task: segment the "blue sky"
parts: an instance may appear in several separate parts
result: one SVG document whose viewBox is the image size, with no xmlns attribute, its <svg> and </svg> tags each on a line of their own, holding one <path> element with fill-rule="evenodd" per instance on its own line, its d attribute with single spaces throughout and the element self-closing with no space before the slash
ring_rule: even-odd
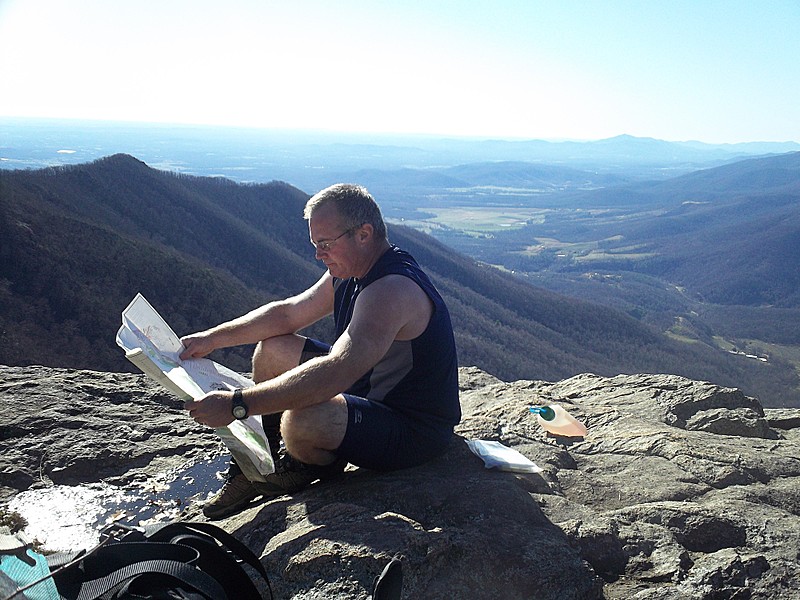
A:
<svg viewBox="0 0 800 600">
<path fill-rule="evenodd" d="M 327 1 L 213 0 L 0 0 L 0 115 L 187 123 L 505 138 L 597 139 L 624 134 L 672 140 L 697 140 L 714 143 L 753 141 L 800 141 L 800 4 L 799 0 L 707 1 L 543 1 L 331 0 Z"/>
</svg>

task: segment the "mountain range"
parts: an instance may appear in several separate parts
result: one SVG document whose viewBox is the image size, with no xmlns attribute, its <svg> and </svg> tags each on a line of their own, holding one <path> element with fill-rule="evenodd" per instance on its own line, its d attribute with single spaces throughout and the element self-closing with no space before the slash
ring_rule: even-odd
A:
<svg viewBox="0 0 800 600">
<path fill-rule="evenodd" d="M 309 193 L 340 181 L 362 181 L 360 174 L 365 171 L 423 170 L 454 167 L 467 164 L 505 162 L 526 162 L 550 169 L 558 167 L 586 171 L 595 179 L 611 176 L 639 179 L 662 179 L 759 155 L 800 151 L 800 144 L 793 142 L 758 142 L 734 144 L 710 144 L 698 142 L 679 142 L 624 135 L 598 140 L 519 140 L 448 138 L 418 135 L 384 135 L 318 131 L 300 131 L 72 120 L 24 119 L 0 117 L 0 169 L 39 168 L 49 166 L 84 163 L 121 152 L 133 154 L 155 168 L 196 175 L 221 176 L 240 182 L 286 181 Z"/>
<path fill-rule="evenodd" d="M 181 336 L 238 315 L 266 301 L 298 292 L 321 276 L 301 213 L 307 194 L 285 183 L 239 184 L 226 179 L 190 176 L 156 170 L 130 155 L 113 155 L 89 163 L 27 171 L 0 170 L 0 363 L 12 365 L 42 365 L 114 371 L 132 370 L 113 341 L 122 310 L 138 291 L 144 294 Z M 673 339 L 624 312 L 539 289 L 524 280 L 460 254 L 425 234 L 393 223 L 390 227 L 391 241 L 413 253 L 444 295 L 452 314 L 461 364 L 479 367 L 502 379 L 561 379 L 584 371 L 605 375 L 641 372 L 672 373 L 739 387 L 773 405 L 788 401 L 780 391 L 797 384 L 794 370 L 778 362 L 763 366 L 705 346 Z M 248 370 L 249 348 L 238 348 L 213 356 L 233 368 Z M 322 337 L 330 335 L 330 325 L 322 322 L 307 333 Z"/>
<path fill-rule="evenodd" d="M 733 164 L 702 170 L 668 180 L 631 183 L 591 191 L 562 193 L 554 201 L 562 211 L 540 222 L 531 222 L 513 231 L 497 233 L 495 243 L 486 250 L 493 252 L 492 260 L 509 265 L 512 254 L 519 269 L 519 251 L 537 239 L 557 238 L 566 244 L 552 251 L 551 264 L 555 262 L 555 253 L 567 253 L 572 261 L 561 261 L 560 271 L 610 270 L 636 272 L 657 276 L 681 286 L 715 304 L 800 308 L 800 152 L 771 157 L 743 160 Z M 545 257 L 530 255 L 531 259 L 540 270 Z"/>
<path fill-rule="evenodd" d="M 800 152 L 753 158 L 661 181 L 629 182 L 596 190 L 572 191 L 531 200 L 528 213 L 535 216 L 520 226 L 492 232 L 491 240 L 446 229 L 432 230 L 439 239 L 480 260 L 505 267 L 550 290 L 619 308 L 671 335 L 761 360 L 786 361 L 800 372 Z M 799 390 L 796 386 L 789 394 L 796 397 Z"/>
</svg>

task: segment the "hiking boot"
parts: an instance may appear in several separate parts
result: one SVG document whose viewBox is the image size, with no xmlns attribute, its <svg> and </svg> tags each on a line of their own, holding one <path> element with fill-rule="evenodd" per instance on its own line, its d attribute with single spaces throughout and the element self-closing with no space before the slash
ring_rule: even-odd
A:
<svg viewBox="0 0 800 600">
<path fill-rule="evenodd" d="M 263 494 L 254 485 L 240 470 L 236 469 L 237 473 L 231 473 L 227 476 L 223 487 L 203 506 L 202 511 L 207 518 L 214 520 L 221 519 L 241 511 L 254 499 Z"/>
<path fill-rule="evenodd" d="M 287 453 L 283 452 L 276 461 L 275 472 L 266 476 L 266 482 L 253 483 L 254 487 L 262 494 L 266 496 L 274 496 L 293 493 L 303 489 L 316 480 L 331 480 L 340 476 L 347 464 L 346 460 L 338 458 L 332 463 L 324 466 L 307 464 L 296 459 Z"/>
<path fill-rule="evenodd" d="M 334 479 L 342 474 L 348 462 L 343 459 L 337 459 L 329 465 L 321 466 L 302 463 L 281 449 L 275 460 L 275 472 L 266 476 L 266 482 L 250 482 L 236 463 L 232 464 L 222 488 L 203 507 L 202 512 L 208 519 L 217 520 L 234 514 L 246 508 L 250 502 L 260 496 L 268 498 L 299 491 L 318 479 L 323 480 Z"/>
</svg>

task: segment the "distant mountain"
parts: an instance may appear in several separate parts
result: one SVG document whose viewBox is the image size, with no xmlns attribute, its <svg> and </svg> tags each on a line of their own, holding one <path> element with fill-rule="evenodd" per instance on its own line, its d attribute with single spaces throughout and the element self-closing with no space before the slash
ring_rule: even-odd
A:
<svg viewBox="0 0 800 600">
<path fill-rule="evenodd" d="M 113 341 L 122 308 L 140 290 L 181 335 L 241 314 L 267 300 L 300 291 L 321 275 L 301 214 L 307 195 L 286 184 L 241 185 L 224 180 L 160 172 L 127 155 L 116 155 L 87 164 L 33 171 L 0 171 L 0 363 L 16 365 L 34 364 L 107 370 L 131 370 Z M 390 227 L 392 241 L 414 253 L 447 299 L 454 320 L 461 365 L 476 365 L 504 379 L 559 379 L 585 370 L 605 375 L 623 372 L 669 372 L 754 389 L 761 384 L 751 366 L 704 348 L 675 342 L 621 312 L 550 293 L 460 255 L 427 235 L 399 226 Z M 235 368 L 247 370 L 248 349 L 223 352 L 218 358 Z M 328 323 L 317 325 L 310 333 L 323 336 L 330 332 Z"/>
<path fill-rule="evenodd" d="M 603 243 L 610 255 L 618 248 L 637 247 L 639 254 L 648 255 L 647 261 L 631 262 L 629 269 L 659 276 L 688 289 L 713 303 L 757 306 L 765 304 L 788 308 L 800 308 L 800 152 L 771 157 L 745 160 L 729 165 L 700 171 L 662 182 L 632 185 L 624 188 L 608 188 L 600 192 L 584 195 L 581 204 L 598 207 L 608 202 L 619 207 L 618 199 L 637 210 L 659 210 L 650 217 L 581 225 L 583 239 L 614 240 Z M 594 266 L 604 268 L 601 260 Z"/>
<path fill-rule="evenodd" d="M 638 182 L 591 191 L 570 191 L 552 197 L 544 218 L 530 219 L 525 226 L 493 233 L 490 239 L 443 229 L 433 232 L 445 242 L 485 262 L 505 267 L 552 291 L 613 306 L 674 336 L 751 358 L 768 359 L 770 370 L 765 365 L 763 377 L 774 377 L 771 367 L 800 369 L 800 152 L 750 159 L 661 181 Z M 798 398 L 800 387 L 796 379 L 786 390 L 773 389 L 773 397 Z M 546 206 L 537 197 L 530 206 Z"/>
<path fill-rule="evenodd" d="M 632 183 L 595 190 L 566 192 L 556 197 L 560 212 L 549 216 L 544 222 L 533 222 L 517 230 L 497 233 L 490 249 L 484 244 L 482 259 L 514 269 L 538 271 L 554 264 L 556 250 L 546 256 L 531 256 L 526 260 L 520 253 L 539 239 L 556 239 L 578 250 L 564 250 L 565 259 L 557 263 L 560 271 L 606 270 L 635 272 L 661 277 L 714 303 L 758 306 L 766 304 L 789 308 L 800 308 L 800 152 L 765 158 L 743 160 L 729 165 L 698 171 L 668 180 Z"/>
<path fill-rule="evenodd" d="M 566 189 L 582 189 L 604 187 L 621 183 L 625 181 L 623 177 L 560 166 L 517 161 L 494 161 L 490 162 L 464 164 L 446 168 L 441 171 L 459 179 L 469 186 L 504 187 L 515 189 L 526 189 L 544 191 L 562 191 Z"/>
<path fill-rule="evenodd" d="M 385 212 L 392 218 L 411 218 L 422 215 L 428 206 L 507 204 L 519 205 L 519 196 L 525 197 L 561 194 L 566 191 L 603 188 L 608 186 L 619 185 L 627 180 L 621 176 L 587 171 L 567 167 L 516 161 L 490 161 L 478 163 L 470 163 L 447 167 L 405 168 L 396 170 L 374 169 L 363 169 L 350 173 L 341 173 L 341 180 L 359 182 L 384 199 Z"/>
<path fill-rule="evenodd" d="M 483 186 L 509 186 L 544 192 L 603 188 L 644 180 L 648 187 L 652 181 L 670 180 L 679 175 L 737 162 L 756 154 L 777 154 L 800 150 L 800 144 L 792 142 L 713 145 L 694 142 L 673 142 L 622 135 L 613 138 L 582 142 L 573 141 L 555 142 L 537 140 L 521 141 L 493 140 L 427 140 L 403 157 L 403 147 L 393 147 L 389 154 L 384 147 L 374 147 L 372 155 L 364 155 L 365 162 L 377 162 L 378 158 L 407 158 L 402 168 L 392 168 L 391 159 L 369 168 L 347 169 L 345 159 L 338 157 L 326 177 L 350 181 L 367 181 L 398 197 L 404 193 L 419 194 L 424 191 L 436 196 L 436 189 Z M 355 149 L 345 144 L 339 144 L 344 156 Z"/>
<path fill-rule="evenodd" d="M 518 162 L 552 165 L 631 179 L 661 179 L 755 155 L 799 151 L 800 143 L 705 144 L 698 142 L 673 142 L 623 135 L 596 141 L 495 140 L 461 138 L 442 138 L 418 135 L 387 135 L 332 132 L 294 131 L 197 126 L 86 121 L 0 118 L 0 169 L 38 168 L 49 166 L 84 163 L 120 152 L 134 153 L 148 164 L 160 169 L 205 176 L 223 176 L 241 182 L 285 181 L 310 193 L 337 181 L 358 180 L 356 174 L 363 170 L 378 171 L 423 170 L 489 162 Z"/>
<path fill-rule="evenodd" d="M 800 150 L 800 144 L 793 142 L 737 144 L 705 144 L 697 142 L 673 142 L 627 135 L 621 135 L 611 138 L 591 141 L 495 140 L 477 141 L 450 139 L 438 142 L 436 147 L 447 156 L 458 156 L 458 162 L 480 162 L 488 157 L 496 161 L 515 161 L 538 162 L 581 169 L 651 178 L 672 176 L 700 168 L 715 166 L 759 154 L 775 154 Z"/>
<path fill-rule="evenodd" d="M 800 308 L 800 152 L 766 159 L 754 159 L 684 177 L 674 182 L 671 193 L 683 199 L 681 204 L 663 215 L 660 230 L 677 229 L 681 232 L 670 239 L 649 227 L 631 231 L 631 237 L 651 238 L 654 244 L 660 244 L 662 254 L 671 258 L 672 266 L 666 267 L 664 274 L 688 287 L 713 302 L 721 304 L 760 305 Z"/>
<path fill-rule="evenodd" d="M 800 152 L 791 152 L 774 156 L 744 159 L 722 166 L 700 170 L 664 181 L 633 183 L 621 189 L 612 189 L 594 196 L 598 198 L 609 198 L 621 193 L 627 199 L 634 198 L 637 204 L 674 206 L 688 202 L 713 201 L 717 204 L 731 205 L 753 197 L 763 197 L 797 193 L 800 186 Z M 584 198 L 591 201 L 591 195 Z"/>
</svg>

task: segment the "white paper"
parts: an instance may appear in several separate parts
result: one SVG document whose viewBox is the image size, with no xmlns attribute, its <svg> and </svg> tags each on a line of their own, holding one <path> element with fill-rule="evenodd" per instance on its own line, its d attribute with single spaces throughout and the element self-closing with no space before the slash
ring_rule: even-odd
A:
<svg viewBox="0 0 800 600">
<path fill-rule="evenodd" d="M 122 313 L 122 325 L 117 333 L 116 340 L 119 346 L 125 350 L 127 358 L 147 375 L 184 400 L 200 398 L 209 392 L 217 390 L 231 390 L 253 386 L 253 381 L 215 362 L 205 358 L 181 360 L 179 356 L 184 348 L 178 337 L 160 315 L 141 294 L 137 295 Z M 229 426 L 215 430 L 234 456 L 245 475 L 252 481 L 265 481 L 264 476 L 274 472 L 274 464 L 260 418 L 252 416 L 232 422 Z"/>
<path fill-rule="evenodd" d="M 517 451 L 502 444 L 496 441 L 474 440 L 465 440 L 470 450 L 483 460 L 486 468 L 497 468 L 498 470 L 522 473 L 539 473 L 543 470 L 533 462 Z"/>
<path fill-rule="evenodd" d="M 244 388 L 254 385 L 253 381 L 213 361 L 203 358 L 182 360 L 178 357 L 184 348 L 178 337 L 160 315 L 141 294 L 137 295 L 122 314 L 122 325 L 117 334 L 117 342 L 127 353 L 139 350 L 170 380 L 183 392 L 180 397 L 197 399 L 211 391 Z"/>
</svg>

